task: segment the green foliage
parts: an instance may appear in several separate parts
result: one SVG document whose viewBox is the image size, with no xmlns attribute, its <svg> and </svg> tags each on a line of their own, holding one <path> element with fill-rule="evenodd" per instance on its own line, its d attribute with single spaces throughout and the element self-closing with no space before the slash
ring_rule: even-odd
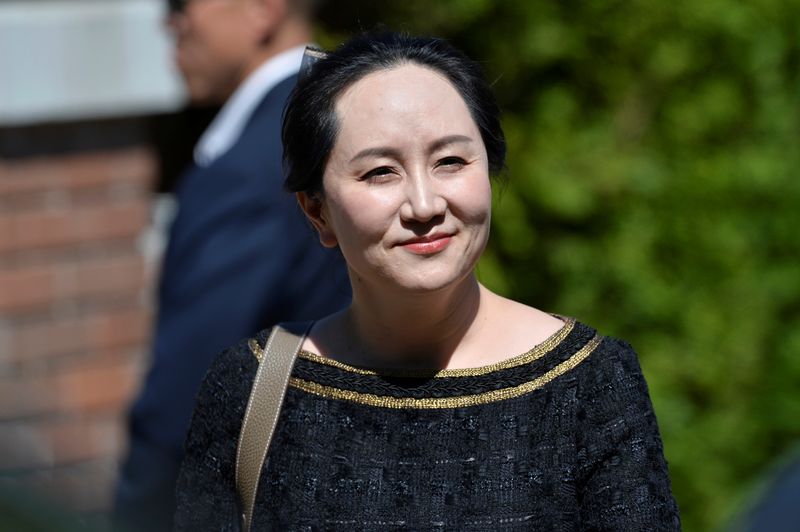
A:
<svg viewBox="0 0 800 532">
<path fill-rule="evenodd" d="M 541 308 L 580 318 L 608 334 L 624 337 L 637 346 L 659 419 L 674 488 L 686 530 L 719 530 L 735 515 L 765 466 L 800 439 L 800 151 L 800 4 L 791 0 L 674 2 L 562 1 L 415 0 L 372 4 L 350 0 L 335 2 L 336 14 L 327 14 L 326 44 L 380 21 L 390 28 L 445 36 L 484 65 L 505 111 L 504 124 L 509 146 L 509 184 L 496 192 L 492 242 L 478 270 L 483 281 L 497 291 Z"/>
</svg>

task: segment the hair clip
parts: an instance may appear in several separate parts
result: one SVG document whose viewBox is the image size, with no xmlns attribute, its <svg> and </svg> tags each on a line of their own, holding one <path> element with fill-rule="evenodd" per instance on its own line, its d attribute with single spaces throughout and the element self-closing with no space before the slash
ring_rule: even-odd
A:
<svg viewBox="0 0 800 532">
<path fill-rule="evenodd" d="M 298 76 L 298 82 L 306 79 L 310 74 L 314 65 L 320 60 L 327 57 L 328 53 L 318 48 L 307 46 L 304 51 L 299 73 Z"/>
</svg>

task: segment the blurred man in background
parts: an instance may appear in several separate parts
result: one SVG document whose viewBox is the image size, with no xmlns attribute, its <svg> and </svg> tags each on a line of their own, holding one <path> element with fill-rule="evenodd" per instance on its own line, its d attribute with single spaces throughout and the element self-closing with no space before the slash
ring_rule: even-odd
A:
<svg viewBox="0 0 800 532">
<path fill-rule="evenodd" d="M 282 190 L 280 126 L 283 105 L 294 85 L 305 45 L 311 40 L 310 18 L 314 0 L 170 0 L 169 26 L 176 39 L 176 58 L 192 100 L 195 104 L 224 104 L 195 147 L 194 162 L 176 185 L 178 212 L 171 226 L 162 271 L 151 366 L 130 416 L 130 447 L 116 493 L 115 520 L 135 529 L 170 530 L 174 508 L 174 487 L 183 453 L 182 448 L 198 387 L 213 357 L 222 349 L 278 321 L 313 319 L 346 305 L 350 295 L 342 260 L 318 244 L 293 198 Z"/>
</svg>

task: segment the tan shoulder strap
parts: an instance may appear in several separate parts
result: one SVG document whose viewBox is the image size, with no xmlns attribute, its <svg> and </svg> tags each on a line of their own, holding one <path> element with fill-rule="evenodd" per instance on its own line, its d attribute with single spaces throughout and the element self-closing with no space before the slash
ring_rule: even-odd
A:
<svg viewBox="0 0 800 532">
<path fill-rule="evenodd" d="M 236 487 L 242 511 L 242 531 L 248 532 L 251 526 L 255 499 L 261 471 L 274 431 L 297 354 L 312 323 L 282 324 L 274 327 L 264 348 L 252 387 L 239 438 L 236 462 Z"/>
</svg>

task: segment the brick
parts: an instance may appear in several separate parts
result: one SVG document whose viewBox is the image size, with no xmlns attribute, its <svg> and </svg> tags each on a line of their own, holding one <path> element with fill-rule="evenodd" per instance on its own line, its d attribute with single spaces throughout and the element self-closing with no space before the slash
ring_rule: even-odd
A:
<svg viewBox="0 0 800 532">
<path fill-rule="evenodd" d="M 14 237 L 12 223 L 12 219 L 8 216 L 0 216 L 0 252 L 11 248 L 12 240 Z"/>
<path fill-rule="evenodd" d="M 7 342 L 9 346 L 4 357 L 0 360 L 0 364 L 8 366 L 19 362 L 70 354 L 76 352 L 86 352 L 91 349 L 87 336 L 88 323 L 94 317 L 88 317 L 79 319 L 65 320 L 58 320 L 48 319 L 17 326 L 9 335 Z"/>
<path fill-rule="evenodd" d="M 32 469 L 47 468 L 117 455 L 124 446 L 125 432 L 122 417 L 91 417 L 74 415 L 67 418 L 29 420 L 0 423 L 0 431 L 5 435 L 0 442 L 0 470 L 10 471 Z"/>
<path fill-rule="evenodd" d="M 124 238 L 134 239 L 144 228 L 147 220 L 148 206 L 145 201 L 132 201 L 121 204 L 101 205 L 73 210 L 66 208 L 59 208 L 44 212 L 13 214 L 0 219 L 0 253 L 28 249 L 53 246 L 76 246 L 86 242 Z"/>
<path fill-rule="evenodd" d="M 142 364 L 139 359 L 121 355 L 116 363 L 96 367 L 94 366 L 74 367 L 58 378 L 61 395 L 59 400 L 64 402 L 67 409 L 71 409 L 91 411 L 95 410 L 117 412 L 120 407 L 126 408 L 132 399 L 141 381 Z"/>
<path fill-rule="evenodd" d="M 150 319 L 148 314 L 132 312 L 121 314 L 112 314 L 99 316 L 90 323 L 87 336 L 89 345 L 96 349 L 114 349 L 124 346 L 140 344 L 147 336 L 149 331 Z"/>
<path fill-rule="evenodd" d="M 13 336 L 14 332 L 7 320 L 0 318 L 0 369 L 1 369 L 5 359 L 8 359 L 13 348 Z"/>
<path fill-rule="evenodd" d="M 0 310 L 10 314 L 21 311 L 28 311 L 32 308 L 48 306 L 55 302 L 71 298 L 85 298 L 113 294 L 128 294 L 132 300 L 136 300 L 144 286 L 144 266 L 142 258 L 135 255 L 113 258 L 99 258 L 72 263 L 51 264 L 30 268 L 0 269 Z"/>
<path fill-rule="evenodd" d="M 144 287 L 144 263 L 142 257 L 134 256 L 123 257 L 91 262 L 76 266 L 74 292 L 68 295 L 74 297 L 79 297 L 111 293 L 126 293 L 138 295 L 138 291 Z"/>
<path fill-rule="evenodd" d="M 4 269 L 0 271 L 0 311 L 8 312 L 13 309 L 28 308 L 32 306 L 47 304 L 54 299 L 56 293 L 57 273 L 51 268 L 33 268 L 35 269 L 18 270 Z"/>
<path fill-rule="evenodd" d="M 18 194 L 10 196 L 0 196 L 0 216 L 9 214 L 14 212 L 31 211 L 43 211 L 59 205 L 68 205 L 72 203 L 72 199 L 69 193 L 61 189 L 52 189 L 33 194 Z"/>
<path fill-rule="evenodd" d="M 0 420 L 11 420 L 61 412 L 118 411 L 129 402 L 139 382 L 140 366 L 137 360 L 123 359 L 118 362 L 98 367 L 91 365 L 84 366 L 76 365 L 53 375 L 36 375 L 12 378 L 8 377 L 0 379 Z"/>
<path fill-rule="evenodd" d="M 11 162 L 0 165 L 0 198 L 23 194 L 61 189 L 72 190 L 105 186 L 112 184 L 127 183 L 137 185 L 145 189 L 150 186 L 156 173 L 156 165 L 154 156 L 151 151 L 143 148 L 135 148 L 116 151 L 72 155 L 60 157 L 45 157 Z"/>
<path fill-rule="evenodd" d="M 102 309 L 74 319 L 49 318 L 41 321 L 26 323 L 15 327 L 6 333 L 6 343 L 9 347 L 4 358 L 0 358 L 0 366 L 76 354 L 89 354 L 111 350 L 116 350 L 127 347 L 144 346 L 148 342 L 151 318 L 150 312 L 144 307 L 112 310 Z"/>
<path fill-rule="evenodd" d="M 124 444 L 123 413 L 140 383 L 152 312 L 140 302 L 145 285 L 142 260 L 134 251 L 135 240 L 147 224 L 151 186 L 156 174 L 156 159 L 151 149 L 140 147 L 0 162 L 0 380 L 0 478 L 6 470 L 28 484 L 77 510 L 102 511 L 109 507 L 120 453 Z"/>
</svg>

